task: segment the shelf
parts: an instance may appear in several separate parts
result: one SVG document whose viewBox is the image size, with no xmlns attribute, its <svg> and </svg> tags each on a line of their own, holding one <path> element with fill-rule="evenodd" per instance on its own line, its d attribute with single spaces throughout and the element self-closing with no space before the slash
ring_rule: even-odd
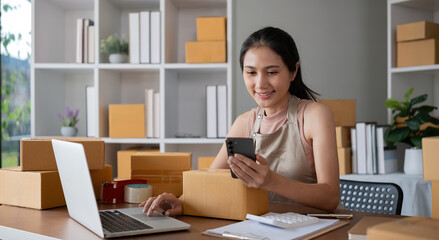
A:
<svg viewBox="0 0 439 240">
<path fill-rule="evenodd" d="M 161 64 L 99 64 L 98 67 L 99 69 L 106 70 L 122 72 L 148 72 L 146 71 L 153 72 L 158 72 L 160 69 Z"/>
<path fill-rule="evenodd" d="M 419 0 L 415 1 L 399 0 L 395 0 L 397 1 L 392 1 L 392 5 L 402 6 L 404 7 L 416 9 L 429 12 L 434 12 L 439 10 L 439 4 L 437 1 L 433 0 Z"/>
<path fill-rule="evenodd" d="M 195 72 L 193 71 L 200 72 L 222 72 L 227 70 L 228 64 L 226 63 L 213 63 L 197 64 L 177 63 L 173 63 L 169 64 L 165 64 L 165 69 L 168 70 L 174 70 L 177 72 Z"/>
<path fill-rule="evenodd" d="M 391 73 L 420 73 L 431 74 L 435 74 L 439 73 L 439 64 L 434 65 L 420 66 L 407 67 L 391 68 Z"/>
<path fill-rule="evenodd" d="M 158 144 L 160 143 L 160 139 L 152 138 L 111 138 L 101 138 L 105 143 L 118 144 Z"/>
<path fill-rule="evenodd" d="M 164 143 L 171 144 L 221 144 L 223 143 L 225 139 L 220 138 L 216 139 L 206 138 L 166 138 L 168 139 L 164 139 Z"/>
<path fill-rule="evenodd" d="M 88 72 L 93 71 L 94 67 L 94 64 L 83 64 L 71 63 L 73 64 L 67 63 L 35 63 L 34 66 L 36 70 L 49 70 L 63 72 Z"/>
</svg>

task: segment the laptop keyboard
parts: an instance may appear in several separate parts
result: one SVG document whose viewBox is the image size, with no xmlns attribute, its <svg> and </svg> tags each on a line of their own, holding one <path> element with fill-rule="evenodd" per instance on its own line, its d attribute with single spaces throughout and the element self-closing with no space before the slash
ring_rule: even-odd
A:
<svg viewBox="0 0 439 240">
<path fill-rule="evenodd" d="M 123 232 L 137 230 L 152 229 L 152 227 L 141 222 L 121 212 L 116 210 L 111 210 L 113 211 L 99 211 L 102 224 L 104 229 L 112 233 L 117 232 Z"/>
</svg>

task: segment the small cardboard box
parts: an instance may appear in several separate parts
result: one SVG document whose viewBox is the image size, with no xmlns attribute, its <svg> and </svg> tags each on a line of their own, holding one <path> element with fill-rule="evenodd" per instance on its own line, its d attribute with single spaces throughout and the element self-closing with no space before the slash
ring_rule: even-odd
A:
<svg viewBox="0 0 439 240">
<path fill-rule="evenodd" d="M 268 192 L 262 189 L 250 188 L 244 185 L 241 180 L 232 178 L 230 170 L 222 169 L 208 169 L 204 170 L 195 170 L 183 172 L 184 214 L 189 215 L 229 219 L 240 220 L 245 220 L 247 213 L 258 215 L 264 214 L 268 212 Z"/>
<path fill-rule="evenodd" d="M 130 156 L 130 160 L 126 162 L 126 163 L 130 169 L 130 173 L 123 179 L 145 179 L 150 186 L 151 184 L 153 191 L 153 196 L 156 196 L 164 192 L 171 193 L 178 197 L 183 193 L 182 172 L 185 171 L 191 170 L 192 154 L 190 153 L 177 153 L 168 152 L 164 153 L 156 152 L 138 152 Z M 122 179 L 119 176 L 118 179 Z"/>
<path fill-rule="evenodd" d="M 12 168 L 0 169 L 0 203 L 17 206 L 38 209 L 45 209 L 62 206 L 66 205 L 58 171 L 20 171 L 18 167 L 14 167 Z M 104 169 L 94 170 L 90 170 L 90 173 L 96 198 L 100 198 L 101 182 L 112 181 L 112 168 L 110 165 L 106 165 Z"/>
<path fill-rule="evenodd" d="M 341 175 L 350 174 L 352 173 L 351 162 L 351 148 L 347 147 L 349 148 L 338 148 L 337 150 L 338 154 L 339 168 L 339 174 Z"/>
<path fill-rule="evenodd" d="M 432 218 L 434 218 L 439 219 L 439 181 L 431 181 L 432 200 Z"/>
<path fill-rule="evenodd" d="M 430 218 L 418 217 L 407 217 L 402 219 L 385 223 L 379 224 L 371 227 L 367 229 L 367 240 L 386 240 L 390 239 L 407 240 L 424 240 L 437 239 L 439 235 L 439 220 Z"/>
<path fill-rule="evenodd" d="M 356 100 L 350 99 L 337 100 L 335 99 L 319 99 L 319 102 L 323 103 L 329 106 L 333 112 L 334 114 L 335 125 L 338 126 L 354 127 L 356 123 Z"/>
<path fill-rule="evenodd" d="M 422 143 L 423 165 L 423 170 L 424 180 L 429 181 L 439 181 L 439 137 L 425 137 L 423 138 L 422 139 Z"/>
<path fill-rule="evenodd" d="M 145 104 L 109 104 L 109 138 L 146 138 L 145 127 Z"/>
<path fill-rule="evenodd" d="M 206 169 L 210 168 L 210 167 L 212 163 L 215 159 L 217 157 L 199 157 L 198 160 L 198 169 Z"/>
<path fill-rule="evenodd" d="M 336 126 L 336 137 L 337 147 L 340 148 L 351 147 L 351 128 L 349 127 Z"/>
<path fill-rule="evenodd" d="M 198 17 L 196 21 L 197 27 L 197 41 L 209 41 L 226 40 L 226 17 Z"/>
<path fill-rule="evenodd" d="M 186 63 L 222 63 L 226 62 L 226 41 L 223 40 L 219 41 L 208 41 L 190 42 L 186 42 Z"/>
<path fill-rule="evenodd" d="M 397 67 L 404 67 L 424 65 L 431 65 L 439 63 L 439 55 L 438 51 L 439 47 L 439 39 L 427 39 L 423 40 L 404 42 L 397 42 Z"/>
<path fill-rule="evenodd" d="M 25 171 L 42 171 L 57 170 L 56 162 L 52 146 L 51 140 L 55 139 L 78 143 L 81 143 L 84 147 L 89 169 L 103 169 L 105 160 L 105 145 L 104 141 L 98 138 L 87 138 L 83 137 L 69 138 L 34 137 L 33 137 L 21 138 L 20 145 L 20 155 L 21 163 L 20 170 Z"/>
<path fill-rule="evenodd" d="M 117 167 L 118 165 L 117 172 L 117 179 L 123 180 L 124 179 L 131 179 L 131 156 L 139 152 L 159 152 L 159 148 L 145 149 L 133 148 L 131 149 L 127 149 L 118 151 L 117 154 Z"/>
<path fill-rule="evenodd" d="M 419 40 L 430 38 L 439 38 L 439 24 L 431 22 L 425 21 L 418 21 L 420 22 L 415 22 L 397 25 L 396 33 L 396 37 L 398 42 L 406 41 Z"/>
</svg>

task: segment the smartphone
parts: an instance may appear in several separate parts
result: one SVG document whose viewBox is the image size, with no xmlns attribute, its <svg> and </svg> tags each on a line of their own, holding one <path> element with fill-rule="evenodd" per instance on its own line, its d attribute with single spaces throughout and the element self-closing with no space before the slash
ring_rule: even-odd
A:
<svg viewBox="0 0 439 240">
<path fill-rule="evenodd" d="M 236 153 L 243 155 L 255 161 L 256 161 L 254 143 L 252 138 L 226 138 L 225 142 L 228 156 L 232 156 Z M 237 178 L 237 176 L 231 170 L 231 174 L 233 178 Z"/>
</svg>

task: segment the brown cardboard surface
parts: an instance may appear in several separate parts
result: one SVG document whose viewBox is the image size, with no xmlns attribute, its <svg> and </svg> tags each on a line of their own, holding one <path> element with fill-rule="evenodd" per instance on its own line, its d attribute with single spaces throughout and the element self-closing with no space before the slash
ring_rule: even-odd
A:
<svg viewBox="0 0 439 240">
<path fill-rule="evenodd" d="M 330 107 L 334 114 L 335 125 L 338 126 L 354 127 L 356 123 L 356 100 L 350 99 L 319 99 L 318 101 L 327 105 Z"/>
<path fill-rule="evenodd" d="M 20 140 L 20 154 L 21 164 L 20 169 L 24 171 L 42 171 L 57 170 L 56 162 L 52 146 L 51 140 L 55 139 L 73 142 L 77 143 L 81 143 L 84 147 L 89 169 L 103 169 L 105 160 L 105 145 L 104 141 L 98 138 L 74 137 L 75 138 L 49 137 L 27 137 Z"/>
<path fill-rule="evenodd" d="M 420 22 L 415 22 L 397 25 L 396 30 L 396 37 L 398 42 L 405 41 L 418 40 L 430 38 L 439 38 L 439 24 L 431 22 L 425 21 L 418 21 Z"/>
<path fill-rule="evenodd" d="M 164 192 L 172 193 L 176 196 L 180 196 L 183 193 L 182 172 L 187 171 L 191 169 L 192 155 L 191 153 L 177 153 L 168 152 L 164 153 L 156 152 L 137 152 L 131 156 L 131 179 L 145 179 L 150 186 L 151 184 L 153 191 L 153 196 L 156 196 Z"/>
<path fill-rule="evenodd" d="M 109 104 L 109 138 L 146 138 L 145 129 L 145 104 Z"/>
<path fill-rule="evenodd" d="M 367 240 L 386 240 L 390 239 L 407 240 L 418 240 L 437 239 L 439 235 L 439 220 L 435 219 L 419 217 L 407 217 L 400 220 L 379 224 L 367 229 Z"/>
<path fill-rule="evenodd" d="M 427 40 L 422 40 L 403 42 L 397 42 L 397 67 L 404 67 L 426 65 L 431 65 L 439 63 L 439 56 L 438 52 L 439 46 L 439 39 L 425 39 Z"/>
<path fill-rule="evenodd" d="M 18 167 L 10 168 L 0 169 L 0 203 L 17 206 L 39 209 L 45 209 L 62 206 L 66 205 L 59 176 L 58 171 L 20 171 Z M 90 176 L 91 176 L 96 197 L 100 197 L 101 182 L 110 181 L 112 180 L 112 168 L 110 165 L 106 165 L 104 169 L 90 170 Z"/>
<path fill-rule="evenodd" d="M 422 140 L 423 165 L 423 170 L 424 180 L 431 181 L 439 181 L 439 158 L 438 160 L 439 152 L 439 137 L 423 137 Z"/>
<path fill-rule="evenodd" d="M 338 148 L 337 150 L 338 154 L 339 166 L 339 174 L 341 175 L 350 174 L 352 173 L 351 162 L 351 148 L 347 147 L 349 148 Z"/>
<path fill-rule="evenodd" d="M 203 170 L 197 170 L 187 171 L 183 173 L 184 215 L 190 215 L 239 220 L 245 220 L 246 213 L 260 215 L 268 212 L 268 194 L 266 190 L 246 187 L 241 180 L 232 178 L 229 169 L 207 169 Z"/>
<path fill-rule="evenodd" d="M 131 179 L 131 156 L 136 153 L 139 152 L 159 152 L 158 148 L 145 149 L 135 148 L 130 148 L 132 149 L 127 149 L 118 151 L 117 154 L 117 167 L 118 165 L 117 172 L 117 179 Z"/>
<path fill-rule="evenodd" d="M 398 220 L 398 218 L 386 217 L 385 217 L 364 216 L 360 221 L 355 224 L 352 228 L 348 230 L 349 239 L 366 239 L 367 237 L 367 229 L 373 226 L 383 223 L 385 223 Z"/>
<path fill-rule="evenodd" d="M 207 41 L 226 40 L 226 17 L 198 17 L 196 21 L 197 27 L 197 41 Z"/>
<path fill-rule="evenodd" d="M 186 63 L 222 63 L 226 62 L 226 41 L 204 41 L 190 42 L 186 42 Z"/>
<path fill-rule="evenodd" d="M 210 167 L 212 163 L 215 159 L 217 157 L 199 157 L 198 160 L 198 169 L 206 169 L 210 168 Z"/>
<path fill-rule="evenodd" d="M 351 132 L 351 128 L 349 127 L 336 126 L 336 137 L 337 147 L 339 148 L 350 147 L 351 145 L 351 135 L 350 137 Z"/>
<path fill-rule="evenodd" d="M 431 181 L 432 199 L 432 218 L 439 219 L 439 181 Z"/>
</svg>

